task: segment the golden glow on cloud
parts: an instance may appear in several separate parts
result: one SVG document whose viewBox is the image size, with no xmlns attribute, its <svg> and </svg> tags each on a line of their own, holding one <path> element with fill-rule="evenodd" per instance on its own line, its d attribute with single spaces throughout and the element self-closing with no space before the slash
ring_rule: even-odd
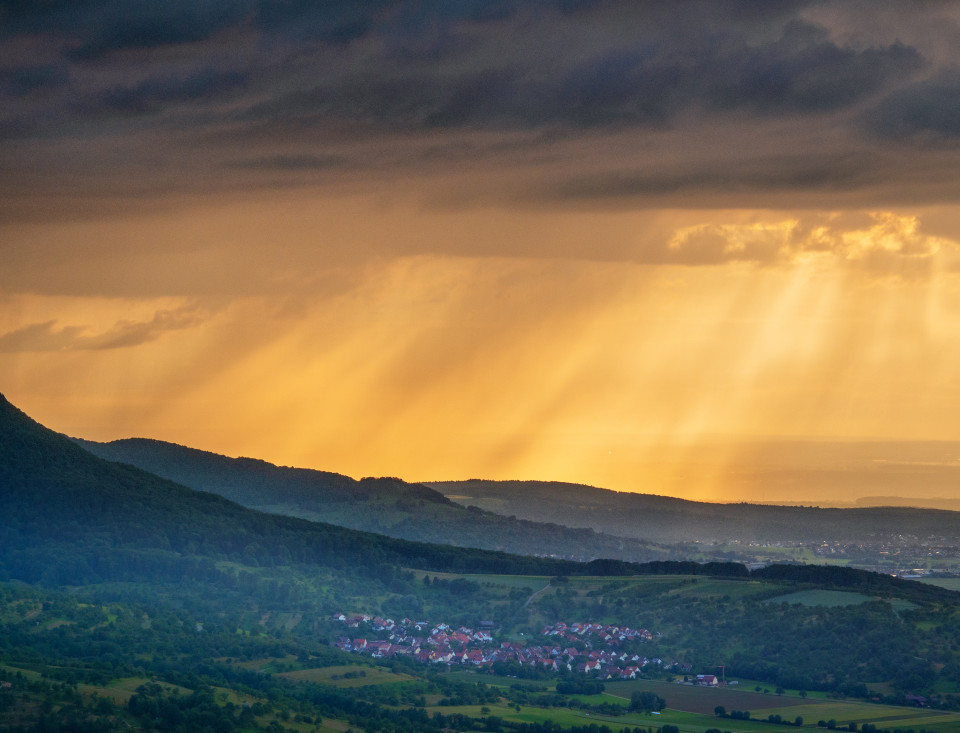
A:
<svg viewBox="0 0 960 733">
<path fill-rule="evenodd" d="M 262 252 L 228 263 L 252 283 L 257 275 L 298 279 L 288 263 L 313 264 L 287 292 L 167 298 L 8 295 L 0 312 L 0 381 L 8 398 L 53 429 L 92 439 L 155 437 L 222 453 L 359 475 L 398 475 L 414 481 L 475 477 L 567 480 L 620 489 L 718 500 L 817 497 L 814 486 L 779 486 L 780 495 L 758 495 L 758 477 L 746 479 L 737 461 L 744 441 L 773 438 L 959 440 L 960 284 L 950 265 L 957 241 L 925 235 L 917 216 L 887 212 L 809 217 L 731 211 L 705 222 L 701 212 L 656 215 L 679 224 L 657 244 L 647 232 L 637 234 L 644 255 L 617 261 L 558 258 L 419 254 L 341 258 L 342 287 L 309 289 L 323 266 L 311 259 L 308 232 L 279 225 L 272 237 L 295 242 L 273 267 Z M 399 238 L 439 238 L 448 219 L 441 213 L 406 211 L 394 233 Z M 508 212 L 489 227 L 506 237 L 517 222 L 516 251 L 541 250 L 536 219 Z M 625 215 L 588 219 L 597 242 L 626 240 L 623 230 L 603 230 L 600 220 L 620 228 L 638 219 Z M 187 220 L 182 236 L 202 240 Z M 325 232 L 348 230 L 334 220 Z M 562 231 L 546 228 L 565 247 Z M 571 239 L 584 236 L 584 222 Z"/>
<path fill-rule="evenodd" d="M 420 7 L 284 2 L 261 14 L 229 0 L 189 25 L 178 21 L 197 8 L 174 0 L 158 12 L 151 3 L 127 4 L 121 29 L 98 4 L 64 4 L 56 14 L 26 3 L 0 31 L 0 77 L 7 80 L 0 112 L 0 390 L 37 419 L 61 431 L 99 440 L 138 435 L 357 475 L 397 474 L 410 479 L 482 477 L 565 479 L 624 489 L 714 498 L 815 498 L 876 491 L 879 474 L 851 484 L 829 446 L 858 437 L 899 441 L 960 440 L 960 291 L 960 208 L 956 203 L 960 126 L 943 101 L 960 98 L 960 5 L 885 4 L 865 23 L 861 7 L 844 3 L 771 4 L 758 14 L 730 4 L 700 3 L 682 18 L 654 3 L 584 4 L 573 11 L 513 2 L 486 16 L 454 3 L 441 15 Z M 800 466 L 833 466 L 815 481 Z M 957 493 L 957 481 L 929 486 Z"/>
</svg>

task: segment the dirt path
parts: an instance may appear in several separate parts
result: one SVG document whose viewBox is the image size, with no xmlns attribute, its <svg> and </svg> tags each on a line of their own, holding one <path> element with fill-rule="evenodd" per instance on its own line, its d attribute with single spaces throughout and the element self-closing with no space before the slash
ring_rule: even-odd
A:
<svg viewBox="0 0 960 733">
<path fill-rule="evenodd" d="M 536 591 L 529 596 L 524 605 L 524 608 L 527 608 L 532 601 L 552 587 L 548 581 L 548 584 L 542 588 Z"/>
</svg>

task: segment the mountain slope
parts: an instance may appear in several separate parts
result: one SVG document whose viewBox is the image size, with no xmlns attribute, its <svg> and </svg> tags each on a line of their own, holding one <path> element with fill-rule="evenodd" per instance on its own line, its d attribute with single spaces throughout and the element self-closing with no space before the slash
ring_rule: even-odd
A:
<svg viewBox="0 0 960 733">
<path fill-rule="evenodd" d="M 129 464 L 198 490 L 215 493 L 248 507 L 418 541 L 497 550 L 527 555 L 540 555 L 586 560 L 602 557 L 641 562 L 669 557 L 667 550 L 637 538 L 616 537 L 586 528 L 568 528 L 562 522 L 546 523 L 508 517 L 456 504 L 432 488 L 391 478 L 367 478 L 358 481 L 339 474 L 313 470 L 282 467 L 249 458 L 232 458 L 157 440 L 131 439 L 102 443 L 74 439 L 77 443 L 101 458 Z"/>
<path fill-rule="evenodd" d="M 419 567 L 432 570 L 526 572 L 544 574 L 587 572 L 577 563 L 514 556 L 502 553 L 399 540 L 330 525 L 250 510 L 214 494 L 198 492 L 130 466 L 104 461 L 31 419 L 0 396 L 0 578 L 52 584 L 78 584 L 108 580 L 142 579 L 151 577 L 216 576 L 215 560 L 259 565 L 308 563 L 375 575 L 392 566 Z"/>
<path fill-rule="evenodd" d="M 123 580 L 147 581 L 194 580 L 215 584 L 236 580 L 236 567 L 275 567 L 300 565 L 309 572 L 389 581 L 402 567 L 461 573 L 616 576 L 643 574 L 699 575 L 746 579 L 751 576 L 743 565 L 732 563 L 657 562 L 641 564 L 606 559 L 583 563 L 408 541 L 290 517 L 253 511 L 212 493 L 198 492 L 136 468 L 99 459 L 70 440 L 36 423 L 0 396 L 0 580 L 15 579 L 52 585 L 74 585 Z M 751 575 L 828 588 L 849 588 L 924 601 L 957 598 L 955 592 L 859 570 L 800 566 L 772 566 Z"/>
<path fill-rule="evenodd" d="M 458 502 L 535 521 L 554 522 L 562 521 L 603 532 L 665 543 L 700 541 L 709 542 L 732 540 L 765 542 L 839 540 L 855 542 L 902 535 L 960 538 L 960 514 L 951 511 L 902 507 L 832 508 L 707 503 L 662 496 L 613 491 L 582 485 L 557 482 L 468 480 L 449 482 L 431 482 L 426 484 Z"/>
</svg>

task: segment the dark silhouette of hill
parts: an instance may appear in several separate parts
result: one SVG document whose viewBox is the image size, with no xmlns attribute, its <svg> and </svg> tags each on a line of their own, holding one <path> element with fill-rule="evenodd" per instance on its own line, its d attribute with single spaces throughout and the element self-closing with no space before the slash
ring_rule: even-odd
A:
<svg viewBox="0 0 960 733">
<path fill-rule="evenodd" d="M 324 522 L 403 539 L 580 560 L 602 557 L 634 561 L 646 561 L 669 558 L 668 550 L 638 538 L 617 537 L 587 528 L 569 528 L 562 522 L 547 523 L 509 517 L 454 503 L 441 493 L 421 484 L 410 484 L 395 478 L 366 478 L 359 480 L 331 472 L 276 466 L 261 460 L 228 457 L 157 440 L 131 439 L 102 443 L 74 439 L 77 443 L 101 458 L 128 464 L 198 490 L 214 493 L 251 508 Z"/>
<path fill-rule="evenodd" d="M 680 574 L 737 578 L 770 578 L 806 586 L 855 588 L 881 595 L 928 601 L 955 601 L 958 593 L 860 570 L 799 566 L 773 566 L 751 574 L 742 564 L 660 561 L 643 564 L 601 559 L 586 563 L 408 541 L 246 508 L 213 493 L 199 492 L 133 467 L 98 458 L 69 439 L 38 424 L 0 396 L 0 581 L 13 579 L 52 586 L 81 585 L 111 581 L 164 582 L 193 580 L 217 585 L 236 579 L 232 572 L 218 567 L 219 560 L 242 566 L 301 566 L 354 577 L 389 579 L 405 568 L 464 573 L 496 573 L 559 576 L 586 575 Z"/>
<path fill-rule="evenodd" d="M 952 511 L 901 507 L 829 508 L 748 504 L 716 504 L 654 495 L 612 491 L 584 485 L 557 482 L 468 480 L 451 482 L 430 482 L 425 484 L 462 503 L 476 505 L 488 510 L 536 521 L 565 523 L 571 526 L 592 528 L 597 531 L 663 543 L 724 541 L 733 540 L 771 543 L 781 541 L 830 541 L 869 542 L 902 535 L 953 538 L 960 536 L 960 514 Z"/>
<path fill-rule="evenodd" d="M 589 566 L 576 563 L 400 540 L 326 524 L 250 510 L 213 493 L 196 491 L 139 469 L 100 459 L 70 440 L 36 423 L 0 396 L 0 578 L 53 585 L 90 583 L 103 581 L 219 577 L 215 561 L 226 560 L 255 565 L 314 564 L 353 574 L 380 575 L 399 566 L 460 572 L 515 572 L 541 574 L 579 573 Z"/>
<path fill-rule="evenodd" d="M 942 498 L 938 497 L 920 498 L 897 496 L 865 496 L 857 499 L 854 503 L 857 507 L 909 507 L 955 511 L 960 511 L 960 499 Z"/>
</svg>

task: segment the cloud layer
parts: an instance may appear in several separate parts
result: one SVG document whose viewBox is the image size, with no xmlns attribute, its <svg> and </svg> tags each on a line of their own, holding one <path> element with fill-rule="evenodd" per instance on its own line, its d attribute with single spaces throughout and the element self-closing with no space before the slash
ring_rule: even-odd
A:
<svg viewBox="0 0 960 733">
<path fill-rule="evenodd" d="M 701 2 L 610 3 L 475 2 L 426 4 L 400 2 L 312 3 L 89 0 L 81 3 L 0 3 L 1 183 L 14 192 L 1 211 L 8 218 L 35 216 L 43 201 L 84 201 L 58 213 L 79 214 L 110 199 L 293 186 L 402 181 L 449 194 L 451 175 L 464 191 L 460 203 L 478 196 L 531 203 L 658 202 L 677 195 L 702 206 L 721 196 L 727 208 L 747 206 L 754 195 L 783 206 L 793 197 L 880 207 L 909 193 L 918 202 L 943 202 L 956 191 L 959 11 L 949 4 Z"/>
<path fill-rule="evenodd" d="M 960 289 L 960 5 L 919 1 L 467 0 L 452 2 L 205 0 L 0 0 L 0 391 L 51 427 L 97 440 L 140 435 L 358 475 L 380 473 L 412 478 L 558 478 L 636 490 L 694 492 L 685 472 L 705 436 L 718 436 L 717 472 L 732 441 L 773 436 L 959 440 Z"/>
</svg>

